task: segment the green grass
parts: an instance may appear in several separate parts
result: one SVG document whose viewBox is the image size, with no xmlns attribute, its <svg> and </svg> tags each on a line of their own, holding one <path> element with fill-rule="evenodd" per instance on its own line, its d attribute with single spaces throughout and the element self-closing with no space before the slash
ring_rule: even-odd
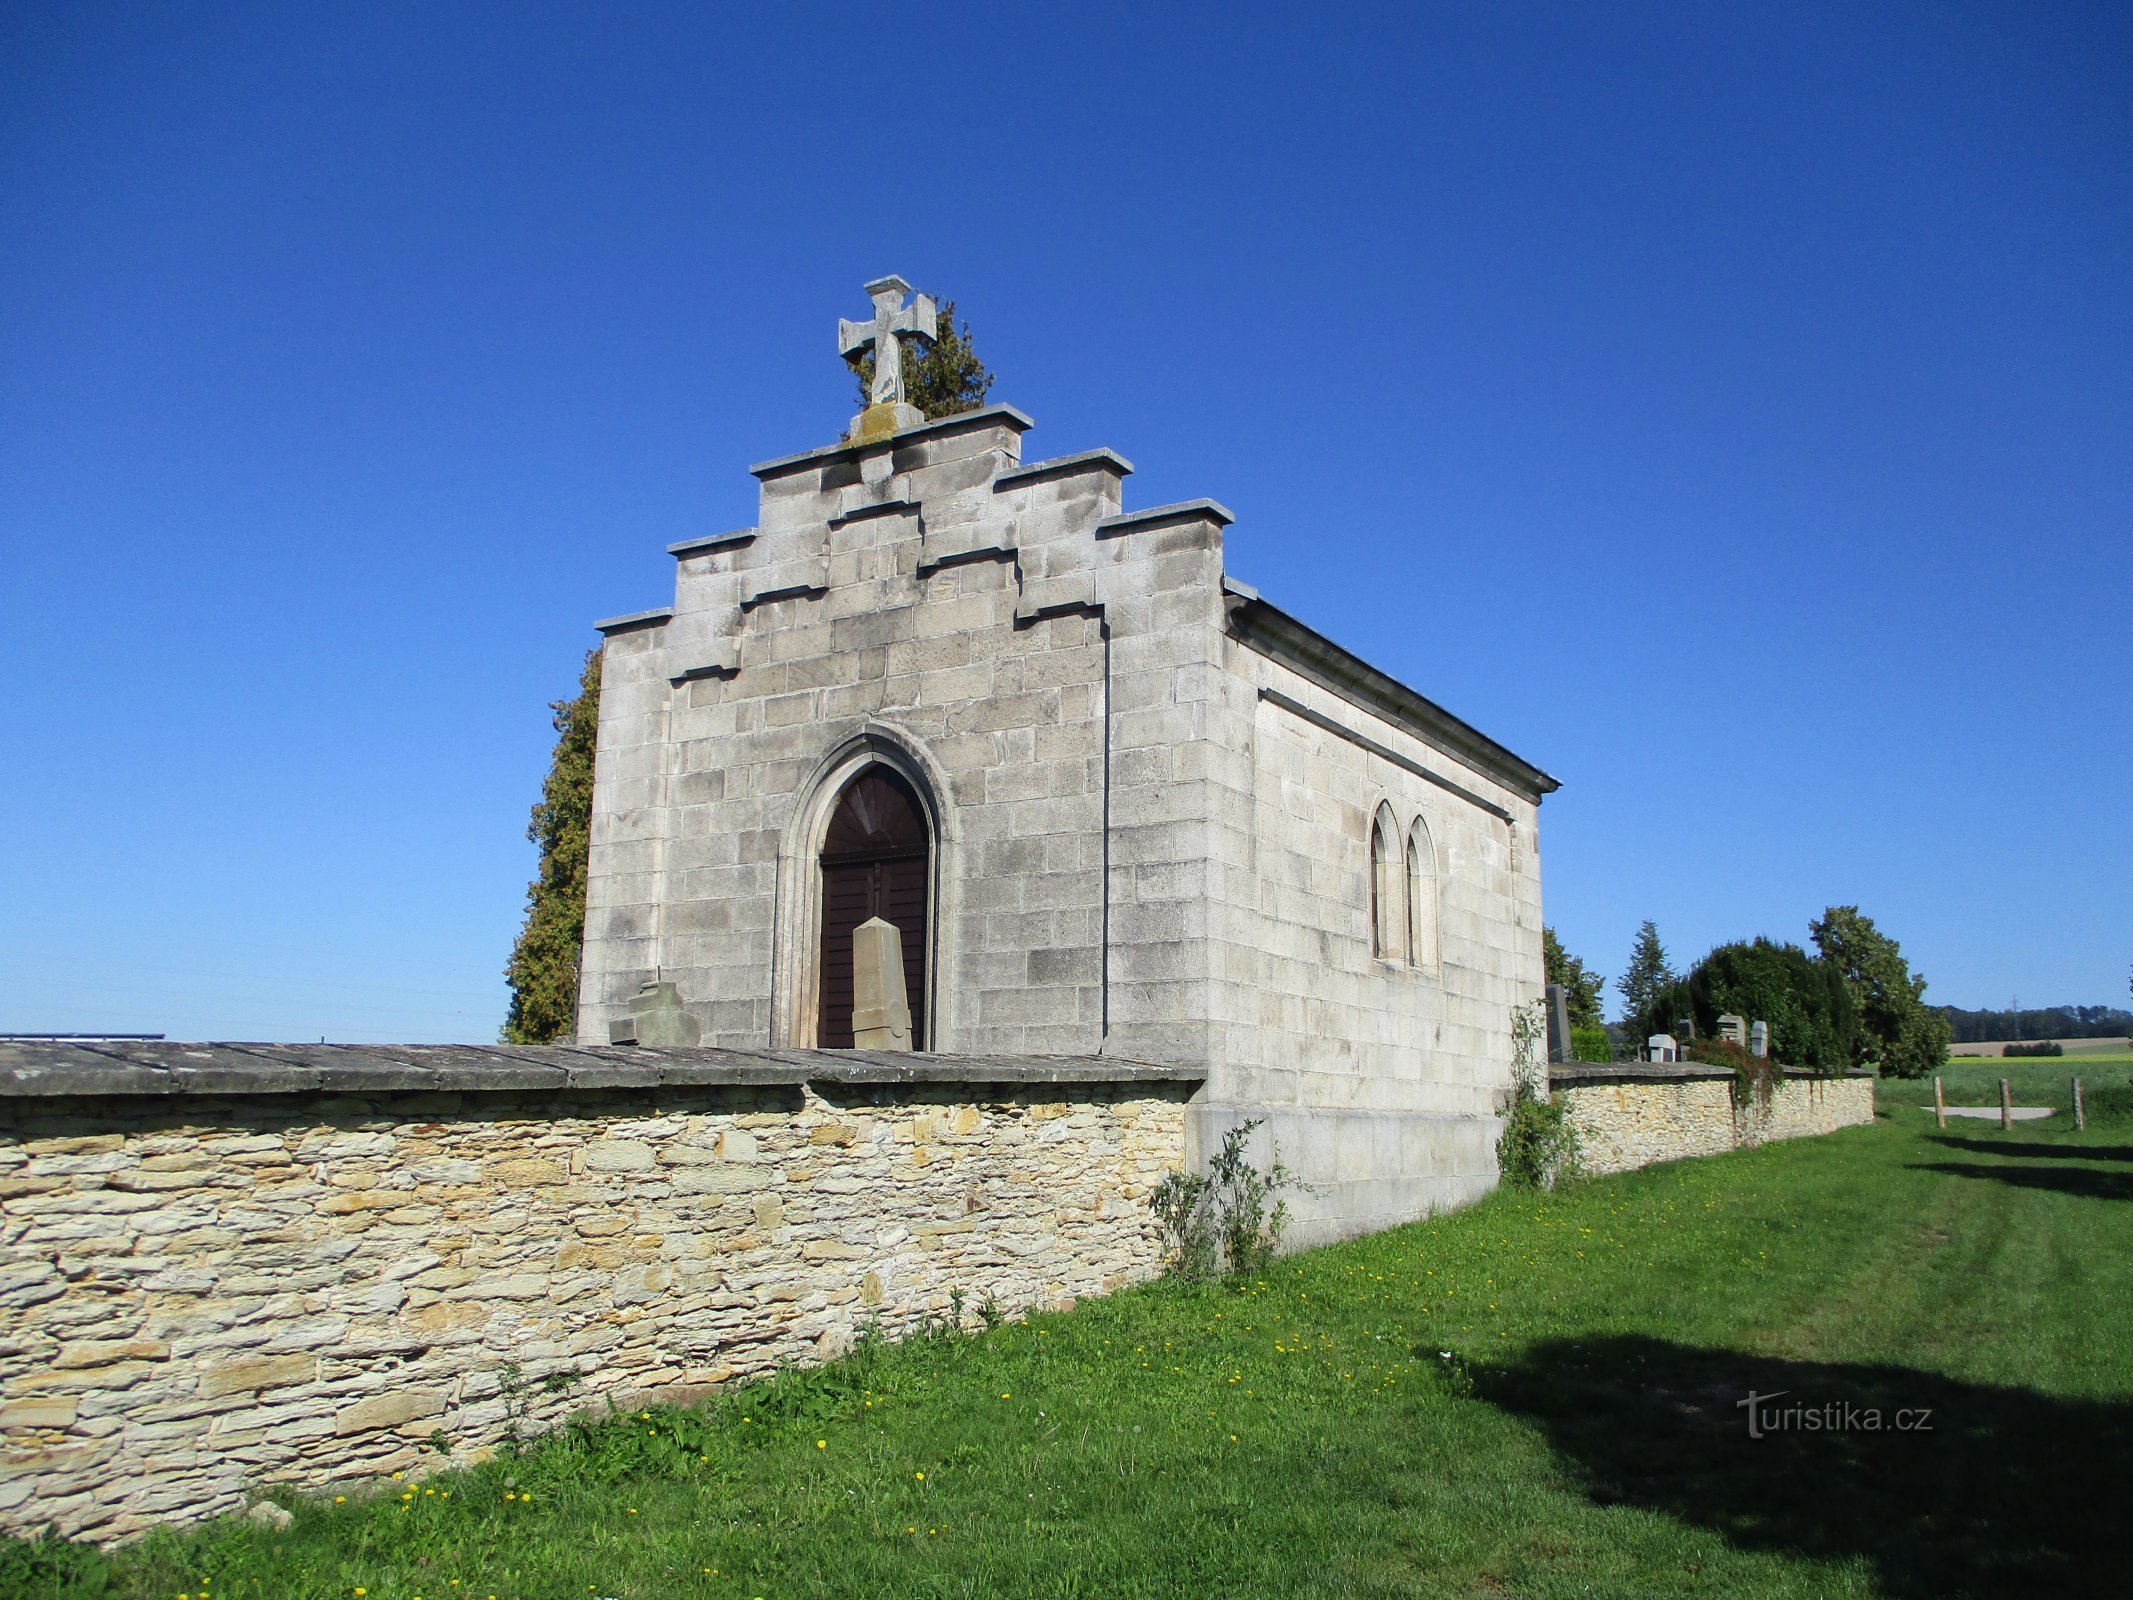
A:
<svg viewBox="0 0 2133 1600">
<path fill-rule="evenodd" d="M 2133 1466 L 2133 1127 L 1933 1130 L 1930 1119 L 1899 1111 L 1865 1129 L 1596 1181 L 1554 1196 L 1503 1194 L 1469 1211 L 1281 1261 L 1261 1281 L 1214 1291 L 1160 1285 L 977 1335 L 911 1340 L 692 1410 L 619 1418 L 506 1461 L 336 1504 L 298 1503 L 295 1527 L 277 1535 L 232 1521 L 64 1562 L 72 1576 L 0 1576 L 6 1594 L 354 1596 L 383 1600 L 860 1596 L 1904 1595 L 2124 1592 L 2123 1493 Z M 1749 1389 L 1816 1406 L 1931 1410 L 1931 1431 L 1747 1434 L 1738 1400 Z"/>
</svg>

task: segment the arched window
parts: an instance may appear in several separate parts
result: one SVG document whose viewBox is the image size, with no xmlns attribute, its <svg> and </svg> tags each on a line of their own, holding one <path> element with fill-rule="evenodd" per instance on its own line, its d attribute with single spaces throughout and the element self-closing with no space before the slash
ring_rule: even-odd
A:
<svg viewBox="0 0 2133 1600">
<path fill-rule="evenodd" d="M 899 929 L 913 1049 L 926 1048 L 926 1018 L 930 833 L 925 808 L 907 781 L 887 766 L 868 765 L 845 786 L 830 817 L 820 855 L 821 901 L 817 1043 L 824 1048 L 853 1047 L 854 930 L 877 915 Z"/>
<path fill-rule="evenodd" d="M 1412 967 L 1425 970 L 1436 967 L 1438 956 L 1437 942 L 1438 926 L 1437 879 L 1434 847 L 1424 820 L 1418 816 L 1410 831 L 1407 843 L 1408 957 Z"/>
<path fill-rule="evenodd" d="M 1371 830 L 1370 907 L 1373 955 L 1382 960 L 1401 960 L 1406 918 L 1403 900 L 1396 825 L 1389 806 L 1380 804 Z"/>
</svg>

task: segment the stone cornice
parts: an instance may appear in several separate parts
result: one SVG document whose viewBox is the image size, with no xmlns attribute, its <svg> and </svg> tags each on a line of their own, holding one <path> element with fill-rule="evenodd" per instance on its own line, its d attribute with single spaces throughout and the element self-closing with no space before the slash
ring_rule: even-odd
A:
<svg viewBox="0 0 2133 1600">
<path fill-rule="evenodd" d="M 1559 787 L 1559 781 L 1416 692 L 1269 603 L 1247 585 L 1224 581 L 1230 597 L 1229 628 L 1233 637 L 1335 695 L 1382 718 L 1413 737 L 1499 783 L 1532 804 Z"/>
</svg>

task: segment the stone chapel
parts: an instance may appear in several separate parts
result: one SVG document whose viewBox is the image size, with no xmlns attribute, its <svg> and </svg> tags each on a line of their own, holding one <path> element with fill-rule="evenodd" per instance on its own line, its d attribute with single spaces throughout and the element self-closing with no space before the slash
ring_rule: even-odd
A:
<svg viewBox="0 0 2133 1600">
<path fill-rule="evenodd" d="M 628 1038 L 633 997 L 665 983 L 701 1044 L 756 1050 L 854 1045 L 855 931 L 877 919 L 896 930 L 911 1048 L 939 1053 L 1118 1057 L 1204 1068 L 1190 1129 L 1199 1156 L 1245 1118 L 1309 1187 L 1290 1198 L 1298 1244 L 1379 1228 L 1477 1197 L 1495 1183 L 1494 1143 L 1513 1083 L 1512 1011 L 1543 992 L 1538 806 L 1555 779 L 1224 573 L 1225 508 L 1211 498 L 1128 511 L 1129 461 L 1105 448 L 1025 462 L 1029 416 L 1004 404 L 930 421 L 902 400 L 900 353 L 933 333 L 932 303 L 888 277 L 873 284 L 874 320 L 840 325 L 840 350 L 875 352 L 872 401 L 841 442 L 753 466 L 761 501 L 755 527 L 677 543 L 674 603 L 606 621 L 579 1039 Z"/>
</svg>

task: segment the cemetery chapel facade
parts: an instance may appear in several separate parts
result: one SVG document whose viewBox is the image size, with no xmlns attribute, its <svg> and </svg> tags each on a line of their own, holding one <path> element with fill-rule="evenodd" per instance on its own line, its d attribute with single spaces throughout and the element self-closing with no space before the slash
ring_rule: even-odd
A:
<svg viewBox="0 0 2133 1600">
<path fill-rule="evenodd" d="M 876 317 L 840 326 L 840 348 L 877 354 L 873 399 L 844 442 L 756 465 L 761 510 L 754 528 L 677 543 L 674 604 L 606 622 L 579 1023 L 584 1043 L 627 1037 L 633 996 L 666 981 L 701 1044 L 750 1049 L 852 1046 L 856 929 L 877 917 L 897 929 L 912 1048 L 930 1052 L 1115 1057 L 1201 1066 L 1209 1075 L 1191 1116 L 1196 1156 L 1249 1117 L 1309 1188 L 1289 1198 L 1302 1244 L 1388 1225 L 1476 1197 L 1495 1183 L 1494 1143 L 1513 1083 L 1511 1012 L 1543 992 L 1538 804 L 1556 781 L 1488 737 L 1284 613 L 1223 571 L 1225 508 L 1210 499 L 1127 511 L 1128 462 L 1106 448 L 1025 462 L 1026 415 L 1002 404 L 930 422 L 902 400 L 899 356 L 932 332 L 932 304 L 894 277 L 869 285 Z"/>
</svg>

